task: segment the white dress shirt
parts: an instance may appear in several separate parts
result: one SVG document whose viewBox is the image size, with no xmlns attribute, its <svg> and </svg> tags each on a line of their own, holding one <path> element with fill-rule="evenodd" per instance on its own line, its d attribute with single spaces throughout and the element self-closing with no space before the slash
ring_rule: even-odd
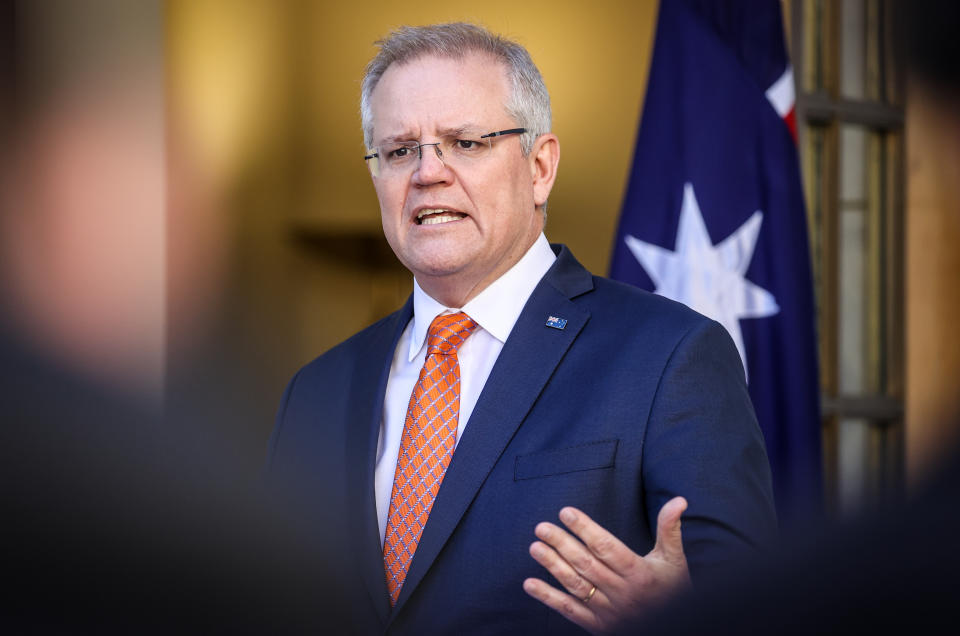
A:
<svg viewBox="0 0 960 636">
<path fill-rule="evenodd" d="M 381 545 L 384 538 L 392 489 L 402 434 L 411 396 L 426 358 L 426 337 L 429 326 L 438 315 L 463 311 L 479 325 L 457 351 L 461 378 L 460 407 L 457 435 L 459 441 L 485 383 L 528 298 L 556 258 L 543 233 L 514 266 L 461 308 L 446 307 L 425 293 L 414 279 L 414 314 L 397 344 L 387 384 L 380 429 L 375 472 L 375 490 Z"/>
</svg>

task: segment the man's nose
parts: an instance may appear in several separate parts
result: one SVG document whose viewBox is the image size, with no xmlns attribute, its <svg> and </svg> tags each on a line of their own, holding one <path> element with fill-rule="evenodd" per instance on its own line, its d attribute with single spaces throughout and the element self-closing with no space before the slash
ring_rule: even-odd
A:
<svg viewBox="0 0 960 636">
<path fill-rule="evenodd" d="M 418 167 L 413 177 L 421 184 L 427 184 L 445 180 L 447 172 L 443 157 L 443 153 L 439 143 L 421 144 L 419 150 L 420 159 Z"/>
</svg>

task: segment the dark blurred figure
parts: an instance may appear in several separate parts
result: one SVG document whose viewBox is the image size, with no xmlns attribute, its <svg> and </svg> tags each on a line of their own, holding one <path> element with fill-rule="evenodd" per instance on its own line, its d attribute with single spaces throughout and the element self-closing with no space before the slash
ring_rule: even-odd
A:
<svg viewBox="0 0 960 636">
<path fill-rule="evenodd" d="M 957 28 L 960 27 L 960 4 L 949 0 L 915 0 L 900 9 L 904 16 L 909 73 L 924 82 L 931 84 L 948 100 L 952 101 L 955 105 L 960 101 L 960 66 L 957 62 L 960 49 L 956 37 Z"/>
<path fill-rule="evenodd" d="M 213 448 L 193 449 L 186 456 L 176 447 L 191 440 L 174 438 L 159 421 L 131 402 L 62 371 L 12 344 L 7 332 L 0 341 L 3 422 L 0 437 L 0 539 L 3 545 L 2 569 L 8 583 L 0 608 L 5 631 L 15 626 L 13 633 L 323 633 L 330 627 L 336 634 L 336 605 L 324 578 L 326 560 L 309 546 L 314 543 L 300 524 L 263 503 L 251 478 L 236 471 Z"/>
<path fill-rule="evenodd" d="M 806 537 L 788 542 L 778 556 L 766 562 L 748 565 L 720 586 L 697 590 L 694 594 L 678 599 L 652 621 L 629 633 L 682 635 L 691 634 L 835 634 L 938 633 L 956 622 L 955 609 L 960 603 L 960 588 L 955 580 L 960 569 L 960 510 L 955 503 L 960 501 L 960 454 L 954 452 L 949 467 L 921 493 L 903 506 L 890 506 L 848 524 L 814 529 Z"/>
<path fill-rule="evenodd" d="M 162 36 L 162 5 L 101 0 L 76 6 L 69 2 L 4 2 L 0 3 L 0 482 L 0 566 L 7 584 L 0 606 L 0 625 L 5 633 L 249 633 L 262 634 L 339 633 L 335 584 L 324 577 L 330 557 L 320 553 L 324 531 L 281 505 L 267 505 L 259 490 L 259 475 L 242 472 L 225 449 L 227 442 L 203 432 L 201 423 L 164 422 L 161 416 L 165 316 L 162 67 L 139 47 L 115 46 L 118 41 L 140 40 L 141 28 Z M 46 28 L 82 35 L 84 42 L 38 37 Z"/>
</svg>

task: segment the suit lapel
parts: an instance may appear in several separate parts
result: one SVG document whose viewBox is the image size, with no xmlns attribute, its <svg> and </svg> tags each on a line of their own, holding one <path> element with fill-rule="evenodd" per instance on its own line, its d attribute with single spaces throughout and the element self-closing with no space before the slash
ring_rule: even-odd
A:
<svg viewBox="0 0 960 636">
<path fill-rule="evenodd" d="M 455 452 L 422 535 L 394 610 L 395 616 L 427 572 L 557 367 L 589 318 L 589 313 L 572 302 L 573 297 L 592 289 L 592 277 L 563 246 L 557 260 L 535 289 L 507 340 L 485 385 Z M 546 324 L 551 317 L 563 318 L 567 322 L 562 329 L 550 327 Z"/>
<path fill-rule="evenodd" d="M 363 351 L 357 353 L 369 363 L 358 364 L 348 401 L 356 407 L 348 426 L 346 442 L 349 500 L 355 504 L 348 506 L 353 547 L 365 585 L 378 615 L 383 623 L 387 622 L 390 613 L 389 598 L 386 585 L 375 500 L 374 479 L 377 449 L 384 397 L 391 364 L 397 343 L 413 313 L 412 296 L 400 311 L 392 317 L 393 324 L 379 331 Z"/>
</svg>

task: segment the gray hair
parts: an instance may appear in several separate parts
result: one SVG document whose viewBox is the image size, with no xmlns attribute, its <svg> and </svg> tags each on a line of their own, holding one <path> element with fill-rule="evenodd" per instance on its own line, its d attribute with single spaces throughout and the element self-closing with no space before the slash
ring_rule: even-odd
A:
<svg viewBox="0 0 960 636">
<path fill-rule="evenodd" d="M 551 131 L 551 111 L 549 94 L 542 77 L 526 49 L 521 45 L 473 24 L 458 22 L 414 27 L 404 26 L 391 32 L 387 37 L 376 42 L 380 50 L 367 66 L 362 83 L 360 111 L 365 144 L 368 149 L 373 145 L 373 120 L 370 102 L 372 93 L 383 75 L 392 64 L 403 64 L 425 56 L 435 56 L 460 60 L 470 53 L 486 54 L 503 64 L 512 88 L 504 109 L 521 126 L 528 131 L 521 136 L 520 141 L 524 154 L 529 154 L 537 137 Z"/>
</svg>

